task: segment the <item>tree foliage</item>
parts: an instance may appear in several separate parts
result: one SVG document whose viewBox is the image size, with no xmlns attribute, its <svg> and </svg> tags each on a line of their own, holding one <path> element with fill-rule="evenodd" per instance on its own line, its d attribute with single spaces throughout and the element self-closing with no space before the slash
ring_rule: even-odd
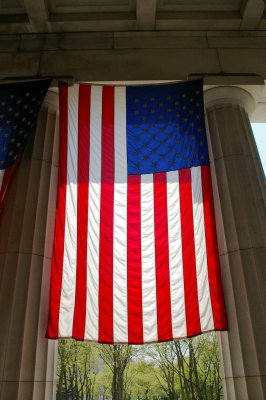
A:
<svg viewBox="0 0 266 400">
<path fill-rule="evenodd" d="M 95 392 L 96 377 L 99 372 L 100 368 L 98 349 L 97 345 L 89 345 L 83 342 L 78 342 L 70 340 L 60 340 L 58 348 L 57 391 L 57 400 L 66 399 L 70 398 L 74 400 L 84 399 L 89 400 L 93 400 Z"/>
<path fill-rule="evenodd" d="M 109 345 L 99 345 L 69 340 L 60 340 L 58 358 L 57 399 L 108 400 L 108 399 L 119 400 L 222 400 L 222 390 L 217 339 L 215 334 L 207 334 L 194 338 L 143 346 Z"/>
<path fill-rule="evenodd" d="M 102 345 L 99 349 L 99 353 L 101 358 L 105 363 L 112 373 L 112 400 L 126 400 L 126 395 L 127 391 L 126 388 L 127 384 L 126 373 L 127 368 L 133 357 L 134 351 L 134 347 L 125 345 L 114 344 L 116 345 Z"/>
<path fill-rule="evenodd" d="M 222 398 L 222 385 L 220 373 L 219 357 L 217 339 L 215 334 L 207 334 L 191 339 L 187 339 L 149 346 L 148 353 L 157 368 L 155 371 L 157 378 L 164 392 L 166 397 L 170 400 L 184 399 L 189 400 L 217 400 Z"/>
</svg>

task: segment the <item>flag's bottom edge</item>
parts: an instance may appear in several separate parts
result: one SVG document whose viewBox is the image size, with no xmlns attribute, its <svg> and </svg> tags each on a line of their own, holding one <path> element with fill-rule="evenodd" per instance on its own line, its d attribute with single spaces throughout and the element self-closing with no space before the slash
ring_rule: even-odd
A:
<svg viewBox="0 0 266 400">
<path fill-rule="evenodd" d="M 102 341 L 83 338 L 81 338 L 73 336 L 58 336 L 46 335 L 46 338 L 51 340 L 66 339 L 73 339 L 77 341 L 91 342 L 92 343 L 107 344 L 111 345 L 113 344 L 134 345 L 142 345 L 146 344 L 159 343 L 171 341 L 191 338 L 204 334 L 214 332 L 228 332 L 229 330 L 228 328 L 224 328 L 222 329 L 213 329 L 200 332 L 187 336 L 182 336 L 167 338 L 159 340 L 148 341 L 142 342 L 132 341 L 128 342 L 124 341 Z"/>
</svg>

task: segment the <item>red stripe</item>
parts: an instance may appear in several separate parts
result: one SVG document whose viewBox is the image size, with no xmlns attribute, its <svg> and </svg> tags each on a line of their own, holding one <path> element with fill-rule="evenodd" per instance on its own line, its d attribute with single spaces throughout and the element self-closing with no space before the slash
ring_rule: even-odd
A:
<svg viewBox="0 0 266 400">
<path fill-rule="evenodd" d="M 208 274 L 213 315 L 215 329 L 219 330 L 228 329 L 228 326 L 221 281 L 219 259 L 216 233 L 214 209 L 213 200 L 211 178 L 209 167 L 201 167 L 203 200 L 205 232 L 208 270 Z"/>
<path fill-rule="evenodd" d="M 102 161 L 101 166 L 102 170 L 101 181 L 101 195 L 100 226 L 99 263 L 99 342 L 109 343 L 113 343 L 113 248 L 114 194 L 114 87 L 103 87 L 102 105 Z"/>
<path fill-rule="evenodd" d="M 77 200 L 77 255 L 76 278 L 76 284 L 75 303 L 73 325 L 73 337 L 80 340 L 84 339 L 86 315 L 86 296 L 87 274 L 87 242 L 88 220 L 88 193 L 89 171 L 90 137 L 89 131 L 90 127 L 90 97 L 91 89 L 90 85 L 80 85 L 79 90 L 78 132 L 78 177 Z"/>
<path fill-rule="evenodd" d="M 56 217 L 55 225 L 54 248 L 52 260 L 51 273 L 50 302 L 50 313 L 46 337 L 51 338 L 58 338 L 59 314 L 62 283 L 64 246 L 65 226 L 66 196 L 67 172 L 67 148 L 68 126 L 68 88 L 66 84 L 61 84 L 59 89 L 60 115 L 60 145 L 59 168 Z"/>
<path fill-rule="evenodd" d="M 155 241 L 155 254 L 156 276 L 156 287 L 157 309 L 158 341 L 171 340 L 173 336 L 172 331 L 171 306 L 170 291 L 169 259 L 168 234 L 168 228 L 167 197 L 167 188 L 166 173 L 156 173 L 154 176 L 154 219 Z"/>
<path fill-rule="evenodd" d="M 19 155 L 13 165 L 5 170 L 4 174 L 0 191 L 0 216 L 2 212 L 2 211 L 4 207 L 8 190 L 13 177 L 16 170 L 19 164 L 21 159 L 21 155 Z"/>
<path fill-rule="evenodd" d="M 190 169 L 179 170 L 180 194 L 181 229 L 182 241 L 183 273 L 184 277 L 185 305 L 186 312 L 187 334 L 188 337 L 201 333 L 198 298 L 197 285 L 196 268 L 195 247 L 194 235 L 193 218 L 192 189 L 191 184 L 191 173 Z"/>
<path fill-rule="evenodd" d="M 140 175 L 128 175 L 128 182 L 127 207 L 127 264 L 128 268 L 127 272 L 128 310 L 128 341 L 131 343 L 139 344 L 143 343 L 143 330 L 142 307 L 142 287 L 141 248 L 141 179 Z"/>
</svg>

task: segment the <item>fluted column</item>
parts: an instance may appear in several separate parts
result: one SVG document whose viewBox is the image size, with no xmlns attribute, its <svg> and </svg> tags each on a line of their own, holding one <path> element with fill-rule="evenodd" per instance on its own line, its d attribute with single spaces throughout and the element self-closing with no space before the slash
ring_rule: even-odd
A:
<svg viewBox="0 0 266 400">
<path fill-rule="evenodd" d="M 52 248 L 58 164 L 58 95 L 52 92 L 48 92 L 38 118 L 35 137 L 32 137 L 25 150 L 22 161 L 12 184 L 4 211 L 0 221 L 0 400 L 7 400 L 48 400 L 55 398 L 56 343 L 44 338 L 47 322 L 50 267 Z"/>
<path fill-rule="evenodd" d="M 213 181 L 219 246 L 223 285 L 229 321 L 229 333 L 220 333 L 220 343 L 222 358 L 225 400 L 261 400 L 266 399 L 266 206 L 265 180 L 253 136 L 248 115 L 254 109 L 255 103 L 253 97 L 246 91 L 237 87 L 216 87 L 205 92 L 205 100 L 210 150 L 210 154 Z"/>
</svg>

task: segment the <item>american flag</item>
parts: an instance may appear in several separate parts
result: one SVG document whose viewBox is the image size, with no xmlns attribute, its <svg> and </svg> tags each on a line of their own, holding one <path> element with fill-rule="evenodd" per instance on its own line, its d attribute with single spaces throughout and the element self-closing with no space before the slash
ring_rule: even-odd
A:
<svg viewBox="0 0 266 400">
<path fill-rule="evenodd" d="M 51 80 L 39 80 L 37 81 L 31 81 L 3 84 L 0 87 L 0 214 L 1 214 L 6 198 L 7 191 L 14 173 L 20 161 L 21 156 L 29 137 L 35 129 L 36 122 L 39 110 L 49 86 Z"/>
<path fill-rule="evenodd" d="M 174 338 L 189 337 L 208 331 L 228 329 L 222 291 L 216 237 L 210 171 L 204 120 L 202 80 L 183 83 L 133 87 L 88 85 L 60 86 L 60 154 L 59 179 L 55 233 L 51 278 L 50 311 L 47 333 L 48 338 L 69 337 L 103 343 L 126 343 L 137 344 L 170 340 Z"/>
</svg>

